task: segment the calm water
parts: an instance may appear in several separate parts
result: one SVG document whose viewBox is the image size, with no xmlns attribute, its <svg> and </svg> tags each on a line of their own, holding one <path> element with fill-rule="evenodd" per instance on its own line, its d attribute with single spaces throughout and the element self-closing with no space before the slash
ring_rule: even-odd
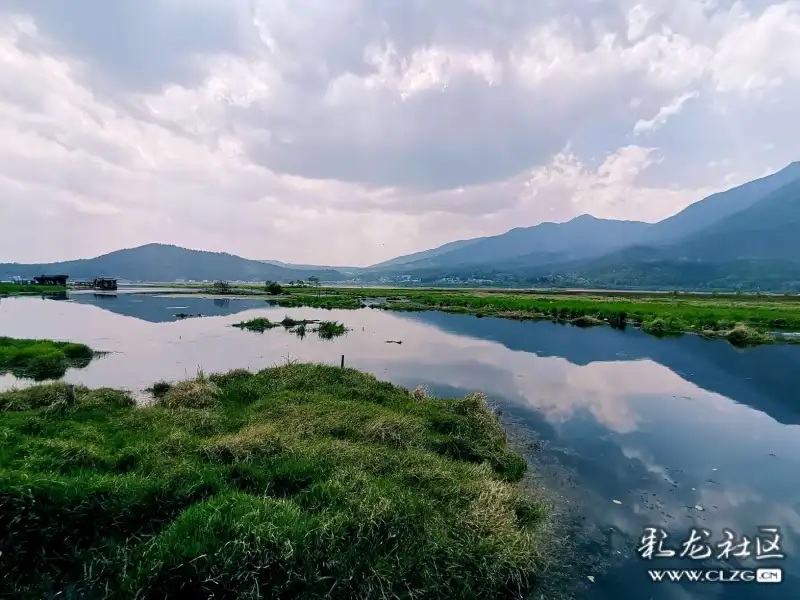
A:
<svg viewBox="0 0 800 600">
<path fill-rule="evenodd" d="M 0 300 L 0 335 L 74 340 L 112 353 L 84 369 L 67 372 L 66 380 L 91 386 L 123 386 L 138 393 L 158 379 L 174 380 L 194 375 L 199 367 L 210 373 L 240 367 L 255 369 L 282 362 L 287 357 L 338 364 L 343 353 L 347 364 L 408 387 L 424 384 L 440 395 L 460 395 L 480 389 L 502 408 L 504 418 L 533 433 L 544 446 L 529 456 L 539 479 L 570 509 L 565 519 L 581 528 L 574 572 L 577 597 L 631 600 L 700 598 L 751 599 L 800 597 L 800 427 L 800 347 L 773 346 L 741 351 L 723 342 L 711 342 L 692 337 L 658 340 L 636 331 L 619 332 L 606 327 L 587 330 L 547 323 L 525 323 L 438 313 L 390 313 L 377 310 L 335 311 L 266 308 L 264 300 L 175 298 L 127 294 L 104 296 L 74 294 L 64 301 L 18 298 Z M 677 544 L 686 538 L 689 527 L 706 527 L 719 539 L 724 528 L 755 535 L 759 526 L 780 526 L 786 559 L 759 565 L 783 567 L 783 584 L 652 583 L 646 573 L 648 564 L 636 555 L 637 539 L 646 525 L 664 526 Z M 311 334 L 302 340 L 279 329 L 259 334 L 234 329 L 229 325 L 258 315 L 280 320 L 286 314 L 296 318 L 339 319 L 353 329 L 346 337 L 326 342 Z M 0 376 L 0 389 L 25 384 L 8 376 Z M 201 314 L 206 317 L 175 321 L 175 313 Z M 679 563 L 654 561 L 649 568 L 669 567 Z M 400 346 L 386 340 L 403 340 Z"/>
</svg>

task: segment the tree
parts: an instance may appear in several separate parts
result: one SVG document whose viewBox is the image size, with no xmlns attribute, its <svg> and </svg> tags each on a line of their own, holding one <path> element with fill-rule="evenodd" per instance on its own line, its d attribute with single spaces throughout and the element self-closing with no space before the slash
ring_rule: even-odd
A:
<svg viewBox="0 0 800 600">
<path fill-rule="evenodd" d="M 223 280 L 219 280 L 214 283 L 214 292 L 220 294 L 229 293 L 231 289 L 229 282 Z"/>
<path fill-rule="evenodd" d="M 320 281 L 319 277 L 315 276 L 310 276 L 308 279 L 309 284 L 314 287 L 318 288 L 318 296 L 319 294 Z"/>
<path fill-rule="evenodd" d="M 267 281 L 265 287 L 267 292 L 272 295 L 277 295 L 281 294 L 283 290 L 281 285 L 279 283 L 272 281 Z"/>
</svg>

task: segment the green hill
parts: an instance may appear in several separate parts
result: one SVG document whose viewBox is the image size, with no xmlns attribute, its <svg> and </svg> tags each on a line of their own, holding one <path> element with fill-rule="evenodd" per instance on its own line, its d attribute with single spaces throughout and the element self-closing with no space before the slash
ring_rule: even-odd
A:
<svg viewBox="0 0 800 600">
<path fill-rule="evenodd" d="M 543 223 L 535 226 L 515 228 L 501 235 L 456 242 L 428 251 L 402 257 L 383 263 L 382 271 L 393 270 L 408 271 L 433 268 L 457 268 L 464 265 L 481 265 L 500 264 L 506 261 L 521 260 L 527 264 L 545 264 L 557 261 L 598 255 L 623 245 L 628 239 L 634 239 L 647 229 L 648 223 L 632 221 L 619 221 L 596 218 L 590 215 L 582 215 L 565 223 Z"/>
<path fill-rule="evenodd" d="M 68 274 L 71 279 L 88 279 L 102 275 L 132 281 L 219 280 L 263 281 L 268 280 L 285 281 L 316 276 L 325 281 L 338 281 L 344 278 L 343 274 L 331 269 L 310 270 L 290 269 L 229 254 L 187 249 L 172 245 L 149 244 L 139 247 L 120 250 L 93 258 L 43 264 L 22 264 L 14 263 L 0 264 L 0 280 L 17 276 L 30 277 L 44 273 Z"/>
<path fill-rule="evenodd" d="M 514 229 L 503 235 L 477 239 L 465 247 L 403 265 L 403 271 L 429 284 L 446 277 L 485 279 L 500 283 L 573 287 L 609 287 L 694 288 L 799 290 L 800 283 L 800 161 L 774 174 L 698 201 L 676 215 L 654 224 L 597 219 L 586 214 L 563 224 L 544 223 L 535 227 Z"/>
</svg>

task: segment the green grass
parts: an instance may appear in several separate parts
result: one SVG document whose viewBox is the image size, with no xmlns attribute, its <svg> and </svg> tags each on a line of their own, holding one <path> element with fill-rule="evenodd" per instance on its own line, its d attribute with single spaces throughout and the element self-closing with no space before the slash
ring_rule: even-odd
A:
<svg viewBox="0 0 800 600">
<path fill-rule="evenodd" d="M 379 289 L 322 289 L 322 296 L 310 296 L 304 290 L 290 289 L 287 304 L 315 306 L 323 300 L 332 308 L 357 308 L 363 306 L 363 299 L 370 297 L 384 300 L 374 308 L 397 311 L 418 311 L 431 310 L 515 319 L 544 319 L 584 326 L 604 324 L 619 328 L 631 325 L 656 336 L 677 335 L 691 333 L 727 339 L 737 345 L 752 345 L 782 341 L 788 342 L 797 341 L 791 339 L 777 340 L 767 333 L 773 331 L 800 331 L 800 299 L 794 296 L 756 295 L 720 295 L 679 293 L 675 294 L 592 292 L 541 292 L 493 290 Z"/>
<path fill-rule="evenodd" d="M 318 365 L 289 364 L 252 374 L 241 370 L 166 386 L 153 405 L 138 408 L 124 391 L 77 389 L 75 403 L 67 403 L 65 384 L 52 384 L 0 394 L 0 565 L 5 590 L 15 598 L 247 598 L 369 599 L 452 598 L 481 600 L 519 597 L 530 591 L 547 565 L 549 507 L 521 491 L 526 462 L 509 448 L 502 427 L 480 394 L 460 399 L 435 399 L 420 390 L 411 392 L 354 370 Z"/>
<path fill-rule="evenodd" d="M 314 320 L 300 319 L 295 319 L 286 315 L 283 320 L 279 322 L 273 322 L 266 318 L 260 317 L 234 324 L 233 327 L 250 331 L 262 333 L 268 330 L 280 327 L 284 327 L 288 331 L 302 338 L 307 334 L 309 325 L 316 323 L 318 324 L 312 329 L 321 339 L 330 340 L 345 334 L 347 332 L 347 328 L 344 324 L 333 321 L 323 321 L 319 322 Z"/>
<path fill-rule="evenodd" d="M 159 398 L 163 397 L 172 387 L 172 383 L 162 380 L 154 383 L 151 387 L 146 390 L 151 393 L 154 397 Z"/>
<path fill-rule="evenodd" d="M 57 379 L 63 376 L 70 367 L 82 368 L 88 365 L 96 354 L 91 348 L 82 344 L 44 340 L 18 339 L 6 337 L 0 337 L 0 374 L 10 373 L 17 377 L 34 379 L 40 381 L 48 379 Z"/>
<path fill-rule="evenodd" d="M 43 294 L 64 292 L 67 291 L 67 287 L 44 285 L 24 285 L 16 284 L 0 283 L 0 296 L 26 295 L 31 294 Z"/>
<path fill-rule="evenodd" d="M 317 326 L 315 330 L 322 339 L 331 339 L 343 335 L 348 331 L 345 325 L 334 321 L 322 321 Z"/>
<path fill-rule="evenodd" d="M 364 307 L 364 305 L 360 298 L 336 293 L 327 293 L 327 295 L 319 295 L 305 292 L 306 288 L 290 288 L 288 289 L 303 290 L 301 293 L 291 292 L 291 295 L 279 298 L 266 300 L 272 305 L 289 308 L 294 307 L 309 307 L 327 309 L 356 309 Z"/>
<path fill-rule="evenodd" d="M 299 320 L 293 318 L 287 315 L 280 323 L 280 325 L 286 328 L 293 328 L 302 326 L 304 327 L 308 325 L 317 322 L 313 320 L 307 320 L 303 319 Z"/>
<path fill-rule="evenodd" d="M 272 322 L 266 318 L 255 318 L 250 320 L 241 322 L 233 325 L 233 327 L 255 332 L 263 332 L 270 329 L 276 328 L 281 326 L 281 323 Z"/>
</svg>

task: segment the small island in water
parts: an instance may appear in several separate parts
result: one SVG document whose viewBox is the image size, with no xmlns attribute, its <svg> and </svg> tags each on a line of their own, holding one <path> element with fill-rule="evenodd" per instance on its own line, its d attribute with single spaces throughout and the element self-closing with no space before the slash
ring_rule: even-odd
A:
<svg viewBox="0 0 800 600">
<path fill-rule="evenodd" d="M 62 378 L 69 367 L 81 368 L 87 366 L 98 353 L 83 344 L 32 339 L 17 339 L 6 337 L 0 337 L 0 374 L 11 373 L 16 377 L 33 379 L 39 381 Z"/>
</svg>

